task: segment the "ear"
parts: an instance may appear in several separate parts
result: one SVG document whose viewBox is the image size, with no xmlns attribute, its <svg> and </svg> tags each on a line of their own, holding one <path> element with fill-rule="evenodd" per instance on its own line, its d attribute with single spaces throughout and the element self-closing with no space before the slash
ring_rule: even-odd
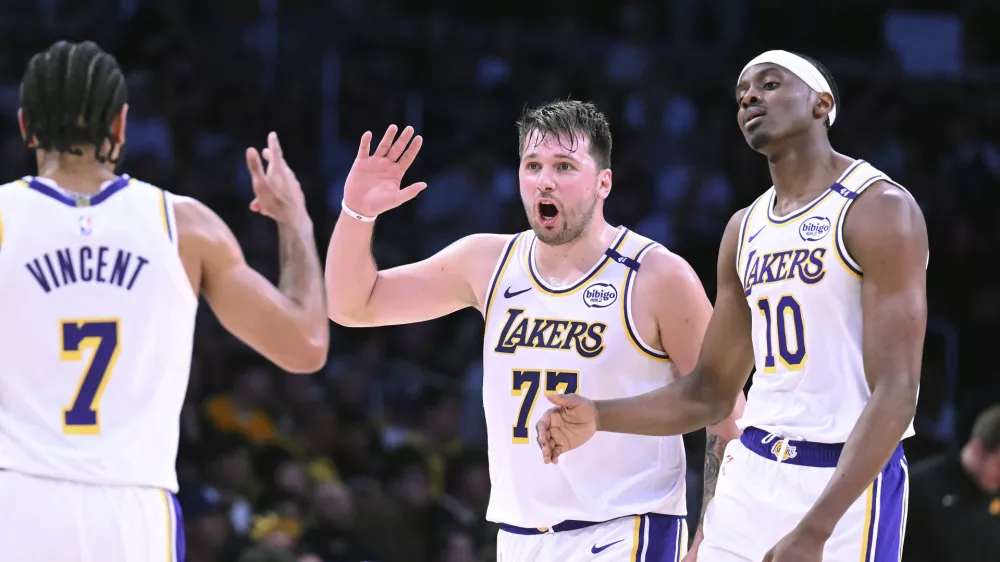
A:
<svg viewBox="0 0 1000 562">
<path fill-rule="evenodd" d="M 18 123 L 22 139 L 26 141 L 29 148 L 37 147 L 37 140 L 33 138 L 28 139 L 27 126 L 26 119 L 22 108 L 19 107 L 17 117 Z"/>
<path fill-rule="evenodd" d="M 119 113 L 112 119 L 110 129 L 111 135 L 116 145 L 120 146 L 125 143 L 126 120 L 129 107 L 127 103 L 125 103 Z"/>
<path fill-rule="evenodd" d="M 610 168 L 599 171 L 597 189 L 598 197 L 603 200 L 609 196 L 612 186 L 612 172 Z"/>
<path fill-rule="evenodd" d="M 834 107 L 834 100 L 831 94 L 823 92 L 816 95 L 816 100 L 813 107 L 813 114 L 815 118 L 825 121 L 827 117 Z"/>
</svg>

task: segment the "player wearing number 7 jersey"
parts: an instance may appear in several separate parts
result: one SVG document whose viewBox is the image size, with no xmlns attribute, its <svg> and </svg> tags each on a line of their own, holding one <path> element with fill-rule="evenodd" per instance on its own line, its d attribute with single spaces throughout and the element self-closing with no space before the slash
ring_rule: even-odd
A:
<svg viewBox="0 0 1000 562">
<path fill-rule="evenodd" d="M 726 449 L 715 494 L 704 518 L 704 541 L 698 549 L 699 562 L 883 562 L 900 559 L 905 515 L 907 471 L 900 440 L 912 434 L 926 317 L 927 232 L 919 207 L 906 190 L 868 163 L 838 154 L 830 146 L 827 130 L 838 116 L 839 98 L 832 78 L 818 62 L 784 51 L 768 51 L 748 63 L 736 82 L 737 120 L 750 147 L 767 156 L 774 186 L 731 220 L 723 237 L 718 264 L 717 303 L 693 374 L 654 392 L 624 400 L 565 399 L 537 425 L 544 458 L 553 461 L 590 438 L 595 431 L 658 435 L 685 433 L 723 418 L 741 392 L 754 362 L 756 371 L 742 420 L 743 435 Z"/>
<path fill-rule="evenodd" d="M 685 456 L 681 437 L 602 435 L 594 448 L 580 451 L 556 466 L 545 466 L 538 457 L 532 427 L 542 413 L 546 394 L 584 392 L 609 399 L 640 394 L 673 380 L 692 369 L 711 308 L 699 279 L 683 259 L 626 228 L 609 225 L 603 217 L 603 203 L 611 191 L 611 136 L 604 116 L 590 104 L 566 100 L 526 112 L 519 123 L 520 193 L 532 229 L 512 236 L 485 234 L 469 236 L 422 262 L 380 272 L 370 254 L 374 217 L 415 196 L 424 186 L 420 183 L 400 190 L 400 181 L 423 142 L 407 127 L 396 141 L 393 126 L 370 155 L 370 132 L 363 135 L 359 153 L 345 185 L 344 211 L 336 226 L 328 251 L 327 272 L 331 319 L 346 326 L 373 326 L 427 321 L 466 307 L 477 307 L 485 318 L 483 402 L 487 421 L 489 462 L 492 490 L 486 518 L 500 524 L 497 559 L 507 562 L 585 560 L 677 562 L 686 550 L 685 511 Z M 738 434 L 733 420 L 727 418 L 709 430 L 714 440 L 727 440 Z"/>
<path fill-rule="evenodd" d="M 198 202 L 112 172 L 125 144 L 126 82 L 115 60 L 93 43 L 58 43 L 30 59 L 21 87 L 20 128 L 27 145 L 36 151 L 38 174 L 0 187 L 0 385 L 0 559 L 22 562 L 180 562 L 184 559 L 183 520 L 174 496 L 178 487 L 175 469 L 181 407 L 187 390 L 198 297 L 200 292 L 228 330 L 288 372 L 313 373 L 325 363 L 329 339 L 319 258 L 300 186 L 283 159 L 277 136 L 272 133 L 263 155 L 269 164 L 265 173 L 256 150 L 248 148 L 247 161 L 256 197 L 250 208 L 277 221 L 283 264 L 279 289 L 249 267 L 232 233 L 214 213 Z"/>
</svg>

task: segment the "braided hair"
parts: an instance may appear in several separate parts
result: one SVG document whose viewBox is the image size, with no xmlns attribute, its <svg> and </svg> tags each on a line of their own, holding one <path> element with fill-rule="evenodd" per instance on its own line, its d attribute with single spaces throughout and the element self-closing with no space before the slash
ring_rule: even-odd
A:
<svg viewBox="0 0 1000 562">
<path fill-rule="evenodd" d="M 111 131 L 112 122 L 122 109 L 127 100 L 127 85 L 117 61 L 92 41 L 75 43 L 60 41 L 30 59 L 21 84 L 20 97 L 29 147 L 32 139 L 37 141 L 36 149 L 83 155 L 82 151 L 73 145 L 94 144 L 96 159 L 100 162 L 116 163 L 122 158 L 111 159 L 116 144 Z M 105 141 L 111 142 L 107 154 L 101 154 Z"/>
</svg>

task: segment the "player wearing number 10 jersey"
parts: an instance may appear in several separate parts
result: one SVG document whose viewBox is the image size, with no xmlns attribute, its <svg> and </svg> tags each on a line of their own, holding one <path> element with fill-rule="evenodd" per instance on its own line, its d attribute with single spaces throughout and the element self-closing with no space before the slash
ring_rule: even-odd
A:
<svg viewBox="0 0 1000 562">
<path fill-rule="evenodd" d="M 711 307 L 699 280 L 685 260 L 630 230 L 606 223 L 602 205 L 612 188 L 610 164 L 611 138 L 604 116 L 590 104 L 565 100 L 526 112 L 520 123 L 520 193 L 532 229 L 512 236 L 487 234 L 469 236 L 422 262 L 378 272 L 370 253 L 373 217 L 416 195 L 424 185 L 418 183 L 400 191 L 400 180 L 422 142 L 407 127 L 396 141 L 393 126 L 370 155 L 370 133 L 364 134 L 357 159 L 345 183 L 344 209 L 330 243 L 326 270 L 332 320 L 351 326 L 387 325 L 429 320 L 465 307 L 477 307 L 485 318 L 483 402 L 486 414 L 492 491 L 486 518 L 500 524 L 496 557 L 506 562 L 581 560 L 677 562 L 688 547 L 685 526 L 685 457 L 681 437 L 602 435 L 595 448 L 570 456 L 557 466 L 545 466 L 538 457 L 532 427 L 552 397 L 582 392 L 612 398 L 639 394 L 678 378 L 692 368 Z M 713 439 L 726 440 L 739 433 L 731 418 L 709 429 Z"/>
<path fill-rule="evenodd" d="M 882 562 L 899 561 L 906 516 L 907 468 L 901 441 L 913 432 L 926 313 L 927 234 L 920 208 L 906 190 L 867 162 L 838 154 L 830 145 L 827 129 L 838 119 L 839 96 L 832 78 L 818 62 L 786 51 L 769 51 L 748 62 L 736 82 L 737 120 L 750 147 L 767 156 L 774 185 L 731 220 L 723 237 L 718 263 L 718 297 L 694 374 L 653 392 L 627 399 L 589 401 L 577 395 L 544 415 L 538 426 L 544 457 L 550 460 L 584 443 L 596 431 L 665 435 L 686 432 L 721 418 L 744 387 L 751 365 L 757 369 L 740 425 L 745 431 L 725 451 L 713 500 L 704 516 L 704 541 L 697 550 L 698 562 Z"/>
<path fill-rule="evenodd" d="M 270 162 L 266 174 L 255 150 L 248 150 L 248 163 L 257 198 L 250 207 L 277 220 L 284 264 L 280 291 L 246 265 L 239 247 L 226 225 L 203 205 L 113 171 L 125 140 L 126 82 L 115 60 L 93 43 L 58 43 L 30 60 L 21 88 L 20 128 L 28 146 L 35 149 L 40 174 L 0 186 L 0 462 L 0 559 L 22 562 L 180 562 L 184 560 L 183 521 L 175 496 L 178 486 L 175 470 L 181 408 L 187 388 L 198 295 L 203 294 L 224 327 L 289 372 L 314 372 L 326 361 L 328 331 L 319 261 L 301 190 L 283 159 L 274 133 L 263 156 Z"/>
</svg>

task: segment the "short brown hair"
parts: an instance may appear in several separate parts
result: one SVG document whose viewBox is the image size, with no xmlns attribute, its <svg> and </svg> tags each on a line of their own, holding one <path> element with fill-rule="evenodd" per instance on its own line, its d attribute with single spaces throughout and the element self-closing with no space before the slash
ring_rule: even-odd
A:
<svg viewBox="0 0 1000 562">
<path fill-rule="evenodd" d="M 601 169 L 610 168 L 612 138 L 607 118 L 592 103 L 573 100 L 561 100 L 546 104 L 536 108 L 526 109 L 518 121 L 519 145 L 519 157 L 524 157 L 526 138 L 534 131 L 540 133 L 542 139 L 548 134 L 553 134 L 560 138 L 575 139 L 577 134 L 584 134 L 589 138 L 591 155 Z"/>
<path fill-rule="evenodd" d="M 971 439 L 978 440 L 982 443 L 983 449 L 987 452 L 992 452 L 1000 448 L 1000 403 L 988 408 L 977 416 L 971 434 Z"/>
</svg>

